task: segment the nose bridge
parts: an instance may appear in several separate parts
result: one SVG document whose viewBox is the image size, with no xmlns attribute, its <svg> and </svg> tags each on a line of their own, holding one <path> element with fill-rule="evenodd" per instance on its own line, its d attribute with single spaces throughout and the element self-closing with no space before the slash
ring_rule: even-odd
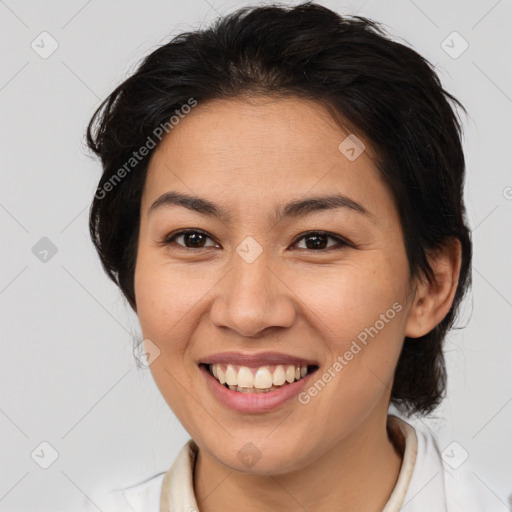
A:
<svg viewBox="0 0 512 512">
<path fill-rule="evenodd" d="M 269 327 L 276 326 L 284 327 L 289 326 L 293 323 L 294 315 L 294 308 L 286 291 L 286 287 L 282 285 L 272 269 L 272 258 L 269 252 L 264 250 L 255 240 L 249 237 L 237 247 L 233 257 L 232 269 L 228 274 L 224 283 L 221 302 L 212 309 L 212 319 L 216 325 L 230 327 L 245 336 L 254 336 Z"/>
<path fill-rule="evenodd" d="M 238 295 L 238 299 L 246 296 L 250 298 L 254 297 L 262 301 L 267 299 L 266 294 L 271 293 L 273 288 L 272 283 L 271 258 L 268 251 L 255 256 L 252 247 L 247 253 L 240 255 L 238 249 L 236 254 L 233 258 L 233 264 L 232 279 L 235 286 L 231 289 Z"/>
</svg>

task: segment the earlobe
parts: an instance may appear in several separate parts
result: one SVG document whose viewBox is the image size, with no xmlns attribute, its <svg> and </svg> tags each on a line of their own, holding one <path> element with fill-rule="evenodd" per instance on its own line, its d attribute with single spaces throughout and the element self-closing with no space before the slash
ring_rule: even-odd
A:
<svg viewBox="0 0 512 512">
<path fill-rule="evenodd" d="M 452 238 L 446 242 L 444 246 L 430 255 L 429 259 L 434 275 L 434 279 L 431 283 L 424 279 L 417 286 L 414 302 L 411 307 L 406 325 L 405 336 L 412 338 L 417 338 L 425 335 L 442 322 L 450 309 L 457 289 L 461 264 L 461 245 L 459 240 Z"/>
</svg>

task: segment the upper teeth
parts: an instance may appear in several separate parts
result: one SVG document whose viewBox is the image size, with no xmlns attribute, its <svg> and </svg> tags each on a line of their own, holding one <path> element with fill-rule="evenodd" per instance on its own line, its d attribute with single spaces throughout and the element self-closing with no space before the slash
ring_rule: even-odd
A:
<svg viewBox="0 0 512 512">
<path fill-rule="evenodd" d="M 254 368 L 229 364 L 214 363 L 209 365 L 210 373 L 222 384 L 226 383 L 231 386 L 237 386 L 247 388 L 264 389 L 285 384 L 285 382 L 291 383 L 304 377 L 307 373 L 307 365 L 299 366 L 289 365 L 265 366 Z"/>
</svg>

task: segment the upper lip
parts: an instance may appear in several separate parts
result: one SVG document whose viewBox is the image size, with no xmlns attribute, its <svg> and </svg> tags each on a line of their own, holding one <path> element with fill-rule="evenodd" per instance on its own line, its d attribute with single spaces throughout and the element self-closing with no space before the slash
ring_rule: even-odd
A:
<svg viewBox="0 0 512 512">
<path fill-rule="evenodd" d="M 199 363 L 207 364 L 222 363 L 256 367 L 260 366 L 285 364 L 294 365 L 318 365 L 317 362 L 293 355 L 275 352 L 248 353 L 231 351 L 232 352 L 225 352 L 217 353 L 206 356 L 199 361 Z"/>
</svg>

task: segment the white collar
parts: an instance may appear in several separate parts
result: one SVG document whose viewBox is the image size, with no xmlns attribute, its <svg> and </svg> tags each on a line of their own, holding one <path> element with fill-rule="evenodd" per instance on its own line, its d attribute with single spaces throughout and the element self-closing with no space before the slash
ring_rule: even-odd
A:
<svg viewBox="0 0 512 512">
<path fill-rule="evenodd" d="M 162 482 L 160 512 L 171 512 L 175 510 L 199 510 L 193 491 L 193 482 L 194 468 L 198 451 L 198 446 L 191 438 L 183 448 L 172 466 L 165 474 Z M 392 430 L 395 437 L 402 438 L 405 448 L 401 469 L 394 489 L 385 507 L 382 512 L 398 512 L 403 503 L 407 503 L 409 483 L 414 469 L 418 449 L 416 436 L 414 428 L 396 416 L 388 415 L 388 428 Z M 445 509 L 438 508 L 435 512 L 444 512 Z"/>
<path fill-rule="evenodd" d="M 402 441 L 405 447 L 403 451 L 403 460 L 396 484 L 382 512 L 509 512 L 510 510 L 496 492 L 484 486 L 474 471 L 467 470 L 463 467 L 454 469 L 444 462 L 435 439 L 431 432 L 420 425 L 413 425 L 401 418 L 388 414 L 388 428 L 398 442 Z M 183 447 L 172 465 L 166 472 L 161 473 L 142 483 L 110 493 L 106 502 L 96 502 L 104 512 L 116 512 L 130 510 L 137 512 L 199 511 L 194 493 L 194 468 L 198 451 L 197 444 L 190 438 Z"/>
</svg>

